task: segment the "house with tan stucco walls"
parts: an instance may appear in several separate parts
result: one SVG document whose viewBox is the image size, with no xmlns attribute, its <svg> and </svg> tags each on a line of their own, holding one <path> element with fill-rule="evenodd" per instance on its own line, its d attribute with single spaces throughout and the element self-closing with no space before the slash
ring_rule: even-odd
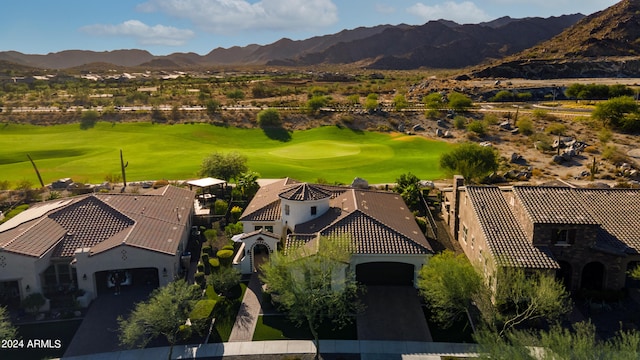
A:
<svg viewBox="0 0 640 360">
<path fill-rule="evenodd" d="M 129 286 L 145 283 L 163 286 L 182 274 L 181 257 L 190 238 L 194 193 L 171 185 L 142 194 L 99 193 L 49 201 L 36 204 L 0 226 L 0 292 L 3 302 L 9 304 L 17 302 L 31 293 L 52 294 L 80 289 L 85 291 L 85 298 L 88 302 L 102 292 L 113 292 L 109 276 L 117 271 L 122 277 L 122 282 Z"/>
<path fill-rule="evenodd" d="M 425 236 L 417 224 L 413 215 L 399 194 L 392 192 L 304 183 L 286 177 L 261 186 L 240 217 L 244 232 L 237 240 L 243 241 L 243 252 L 239 252 L 236 261 L 245 274 L 256 270 L 255 263 L 259 262 L 256 250 L 261 254 L 270 254 L 279 249 L 292 249 L 325 237 L 341 236 L 350 239 L 351 267 L 356 271 L 356 277 L 361 283 L 373 285 L 415 285 L 419 271 L 433 251 Z"/>
</svg>

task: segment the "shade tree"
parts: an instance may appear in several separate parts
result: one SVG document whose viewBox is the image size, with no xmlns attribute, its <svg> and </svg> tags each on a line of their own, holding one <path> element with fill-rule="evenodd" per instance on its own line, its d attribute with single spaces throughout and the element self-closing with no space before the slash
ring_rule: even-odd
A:
<svg viewBox="0 0 640 360">
<path fill-rule="evenodd" d="M 276 253 L 270 258 L 270 262 L 262 265 L 262 279 L 267 286 L 266 290 L 285 311 L 290 320 L 298 326 L 307 325 L 313 337 L 316 347 L 316 359 L 320 353 L 319 336 L 318 331 L 321 325 L 326 322 L 331 322 L 336 329 L 340 329 L 353 321 L 355 315 L 361 310 L 362 306 L 358 300 L 359 287 L 355 279 L 355 274 L 348 269 L 349 260 L 351 255 L 349 249 L 349 240 L 344 238 L 328 238 L 322 237 L 313 240 L 305 245 L 295 249 L 290 249 L 284 253 Z"/>
</svg>

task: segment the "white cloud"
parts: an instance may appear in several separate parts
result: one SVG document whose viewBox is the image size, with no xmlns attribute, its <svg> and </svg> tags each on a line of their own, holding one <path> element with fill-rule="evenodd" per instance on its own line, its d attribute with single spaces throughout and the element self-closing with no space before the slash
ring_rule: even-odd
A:
<svg viewBox="0 0 640 360">
<path fill-rule="evenodd" d="M 195 36 L 194 32 L 188 29 L 180 29 L 173 27 L 161 25 L 149 26 L 138 20 L 129 20 L 120 24 L 114 25 L 108 25 L 98 24 L 82 27 L 81 31 L 94 35 L 103 36 L 125 36 L 135 38 L 138 43 L 144 45 L 155 45 L 178 46 L 183 45 L 186 41 Z"/>
<path fill-rule="evenodd" d="M 189 20 L 203 30 L 216 33 L 233 33 L 244 30 L 306 30 L 324 27 L 336 23 L 338 19 L 338 11 L 336 5 L 330 0 L 261 0 L 257 1 L 237 0 L 150 0 L 138 6 L 138 10 L 149 12 L 161 12 L 168 15 Z"/>
<path fill-rule="evenodd" d="M 377 3 L 375 6 L 375 7 L 376 12 L 383 14 L 391 14 L 396 12 L 396 8 L 392 6 L 384 4 Z"/>
<path fill-rule="evenodd" d="M 464 1 L 459 3 L 452 1 L 446 1 L 442 3 L 434 5 L 426 5 L 422 3 L 417 3 L 407 9 L 408 12 L 418 16 L 425 21 L 442 19 L 454 21 L 461 24 L 470 23 L 477 23 L 490 20 L 490 16 L 485 11 L 481 9 L 472 2 L 468 1 Z"/>
</svg>

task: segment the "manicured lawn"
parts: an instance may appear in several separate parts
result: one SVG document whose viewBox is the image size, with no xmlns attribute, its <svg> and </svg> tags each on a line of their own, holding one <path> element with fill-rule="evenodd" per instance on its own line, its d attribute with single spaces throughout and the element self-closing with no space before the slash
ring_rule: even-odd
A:
<svg viewBox="0 0 640 360">
<path fill-rule="evenodd" d="M 294 339 L 292 340 L 314 339 L 306 326 L 296 327 L 295 324 L 289 321 L 286 316 L 280 315 L 259 316 L 253 337 L 253 341 L 275 340 Z M 323 325 L 319 330 L 319 338 L 324 339 L 357 340 L 357 331 L 356 322 L 354 321 L 340 330 L 334 330 L 330 323 Z"/>
<path fill-rule="evenodd" d="M 62 357 L 70 343 L 76 331 L 81 324 L 81 320 L 69 320 L 56 322 L 21 325 L 18 328 L 20 338 L 24 341 L 24 349 L 18 350 L 0 350 L 0 359 L 14 359 L 18 360 L 31 359 L 45 359 Z M 33 345 L 35 340 L 41 340 L 45 342 L 45 345 L 37 345 L 27 350 L 29 339 Z M 56 347 L 56 340 L 60 341 L 61 348 L 45 348 L 49 339 L 51 347 Z"/>
<path fill-rule="evenodd" d="M 247 288 L 247 283 L 241 283 L 236 289 L 232 289 L 232 292 L 236 292 L 236 294 L 232 294 L 232 297 L 225 298 L 221 297 L 218 301 L 213 311 L 213 315 L 215 318 L 214 328 L 209 339 L 209 343 L 223 342 L 227 342 L 230 335 L 243 299 L 244 294 Z"/>
<path fill-rule="evenodd" d="M 288 142 L 268 137 L 262 129 L 243 129 L 218 127 L 205 124 L 157 125 L 146 123 L 98 123 L 93 129 L 81 130 L 78 124 L 42 127 L 27 125 L 4 125 L 0 127 L 0 180 L 8 180 L 14 183 L 26 178 L 36 185 L 37 178 L 26 155 L 30 155 L 36 163 L 46 184 L 63 177 L 72 177 L 75 181 L 101 183 L 107 174 L 120 174 L 119 149 L 123 150 L 125 160 L 129 162 L 127 169 L 127 180 L 184 179 L 194 178 L 204 157 L 214 151 L 224 152 L 237 151 L 247 155 L 249 168 L 260 173 L 262 178 L 279 178 L 287 176 L 304 181 L 315 181 L 320 178 L 330 182 L 350 183 L 356 175 L 366 179 L 371 183 L 393 182 L 401 174 L 410 171 L 423 179 L 437 179 L 445 177 L 439 167 L 439 155 L 451 149 L 448 143 L 397 133 L 358 132 L 347 129 L 330 126 L 290 133 Z"/>
</svg>

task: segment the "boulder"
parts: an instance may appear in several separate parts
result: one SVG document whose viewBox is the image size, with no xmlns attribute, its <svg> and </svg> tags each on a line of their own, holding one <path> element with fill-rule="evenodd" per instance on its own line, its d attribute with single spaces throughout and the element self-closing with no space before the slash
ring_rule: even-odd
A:
<svg viewBox="0 0 640 360">
<path fill-rule="evenodd" d="M 564 162 L 564 161 L 563 157 L 558 155 L 554 155 L 552 159 L 553 162 L 557 164 L 560 164 Z"/>
</svg>

